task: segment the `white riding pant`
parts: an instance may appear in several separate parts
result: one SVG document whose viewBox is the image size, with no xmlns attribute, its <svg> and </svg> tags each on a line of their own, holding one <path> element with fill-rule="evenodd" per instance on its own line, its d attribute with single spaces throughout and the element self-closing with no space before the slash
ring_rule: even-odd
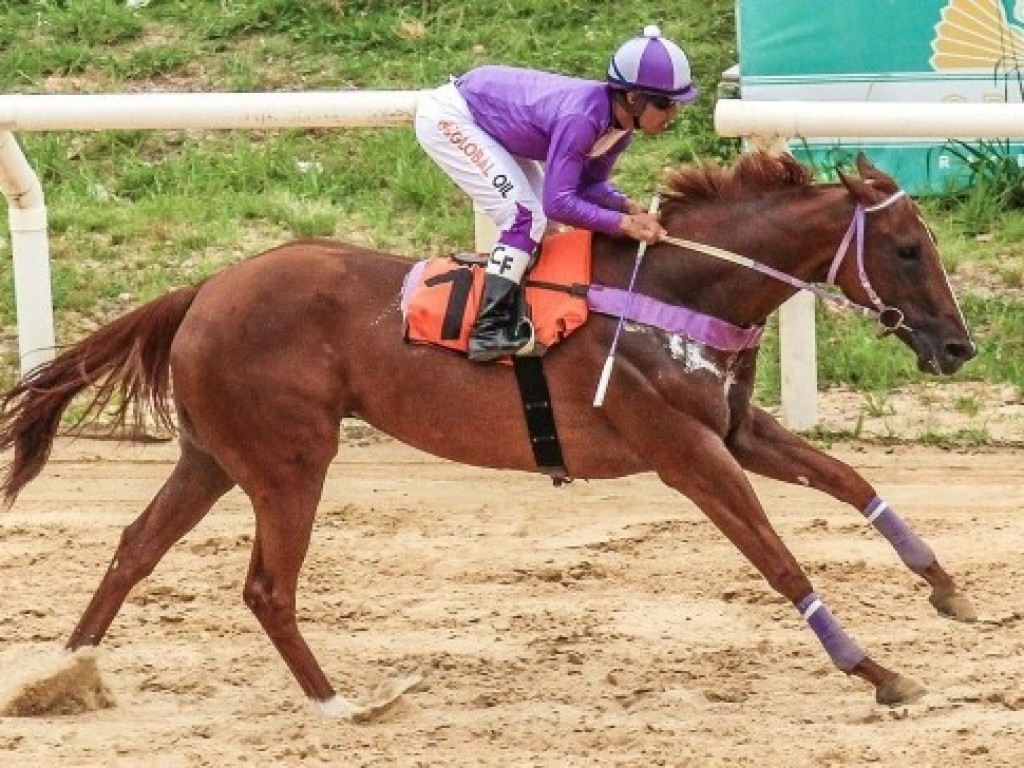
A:
<svg viewBox="0 0 1024 768">
<path fill-rule="evenodd" d="M 472 200 L 493 219 L 499 231 L 498 242 L 488 264 L 487 271 L 520 283 L 547 225 L 541 200 L 544 177 L 543 165 L 538 161 L 514 156 L 476 124 L 465 101 L 452 82 L 425 94 L 419 100 L 415 121 L 415 132 L 420 145 Z"/>
</svg>

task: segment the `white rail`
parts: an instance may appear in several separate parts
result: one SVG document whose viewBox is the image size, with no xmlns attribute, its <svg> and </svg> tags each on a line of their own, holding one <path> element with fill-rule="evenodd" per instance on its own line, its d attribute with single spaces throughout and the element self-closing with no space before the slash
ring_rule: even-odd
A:
<svg viewBox="0 0 1024 768">
<path fill-rule="evenodd" d="M 717 102 L 714 117 L 716 130 L 721 136 L 748 137 L 814 138 L 819 137 L 888 138 L 991 139 L 1024 136 L 1024 103 L 991 103 L 851 102 L 748 101 L 740 99 L 722 99 Z"/>
<path fill-rule="evenodd" d="M 112 130 L 121 129 L 214 129 L 351 128 L 400 125 L 411 121 L 419 91 L 326 91 L 294 93 L 160 93 L 61 95 L 0 95 L 0 131 Z"/>
<path fill-rule="evenodd" d="M 51 358 L 55 340 L 52 302 L 47 217 L 41 185 L 11 132 L 0 131 L 0 188 L 8 200 L 20 361 L 22 373 Z"/>
</svg>

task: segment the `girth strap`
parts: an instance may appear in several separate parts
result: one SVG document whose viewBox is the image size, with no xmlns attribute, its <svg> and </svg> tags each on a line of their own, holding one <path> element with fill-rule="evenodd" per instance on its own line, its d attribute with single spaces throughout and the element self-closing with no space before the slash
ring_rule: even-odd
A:
<svg viewBox="0 0 1024 768">
<path fill-rule="evenodd" d="M 543 369 L 542 357 L 513 357 L 512 361 L 523 405 L 525 418 L 532 450 L 539 469 L 552 478 L 553 483 L 557 486 L 572 481 L 565 466 L 552 409 L 550 395 Z"/>
</svg>

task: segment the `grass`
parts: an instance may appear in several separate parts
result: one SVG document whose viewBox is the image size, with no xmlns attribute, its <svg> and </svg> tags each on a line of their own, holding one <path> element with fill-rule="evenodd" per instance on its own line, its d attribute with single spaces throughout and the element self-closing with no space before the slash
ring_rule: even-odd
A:
<svg viewBox="0 0 1024 768">
<path fill-rule="evenodd" d="M 950 433 L 928 430 L 923 431 L 917 438 L 917 442 L 923 445 L 942 448 L 975 448 L 991 443 L 991 436 L 986 426 L 979 426 L 960 430 Z"/>
<path fill-rule="evenodd" d="M 739 149 L 735 141 L 718 139 L 712 127 L 715 87 L 722 71 L 736 62 L 733 0 L 682 0 L 670 6 L 655 2 L 596 3 L 585 0 L 504 0 L 490 4 L 435 0 L 155 0 L 135 10 L 120 0 L 0 0 L 0 92 L 209 91 L 426 88 L 480 63 L 501 62 L 601 78 L 611 50 L 652 21 L 688 50 L 703 97 L 661 138 L 639 137 L 617 168 L 615 181 L 638 199 L 649 199 L 666 169 L 702 158 L 731 159 Z M 407 128 L 346 131 L 321 130 L 33 133 L 18 136 L 47 193 L 58 335 L 68 341 L 111 315 L 293 236 L 326 235 L 415 256 L 467 248 L 474 240 L 468 199 L 423 154 Z M 979 358 L 956 377 L 1024 385 L 1024 310 L 1024 223 L 1014 170 L 1002 157 L 988 167 L 977 147 L 959 146 L 978 178 L 972 195 L 926 202 L 926 211 L 981 347 Z M 886 408 L 885 390 L 923 381 L 908 350 L 893 339 L 875 341 L 873 328 L 862 320 L 819 310 L 819 375 L 822 385 L 842 384 L 861 390 L 869 411 Z M 15 376 L 15 321 L 9 240 L 0 227 L 0 385 Z M 768 405 L 779 400 L 777 325 L 771 319 L 762 357 L 756 397 Z"/>
</svg>

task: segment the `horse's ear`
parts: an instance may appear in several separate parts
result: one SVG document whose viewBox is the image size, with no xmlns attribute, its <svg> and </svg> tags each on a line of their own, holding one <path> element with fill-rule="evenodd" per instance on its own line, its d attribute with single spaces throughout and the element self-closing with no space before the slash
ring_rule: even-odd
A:
<svg viewBox="0 0 1024 768">
<path fill-rule="evenodd" d="M 845 174 L 841 170 L 837 170 L 837 174 L 840 181 L 846 188 L 853 199 L 859 203 L 866 205 L 874 204 L 878 196 L 877 192 L 872 188 L 868 181 L 858 177 Z"/>
<path fill-rule="evenodd" d="M 878 170 L 870 161 L 862 151 L 857 153 L 855 160 L 855 165 L 861 177 L 866 179 L 871 177 Z"/>
<path fill-rule="evenodd" d="M 893 194 L 899 190 L 898 184 L 888 175 L 873 165 L 863 152 L 858 152 L 856 159 L 856 166 L 861 178 L 869 183 L 875 188 L 887 194 Z"/>
<path fill-rule="evenodd" d="M 892 178 L 875 167 L 862 152 L 859 152 L 855 160 L 859 178 L 847 175 L 839 171 L 838 175 L 840 180 L 855 200 L 866 205 L 871 205 L 898 191 L 899 187 Z"/>
</svg>

